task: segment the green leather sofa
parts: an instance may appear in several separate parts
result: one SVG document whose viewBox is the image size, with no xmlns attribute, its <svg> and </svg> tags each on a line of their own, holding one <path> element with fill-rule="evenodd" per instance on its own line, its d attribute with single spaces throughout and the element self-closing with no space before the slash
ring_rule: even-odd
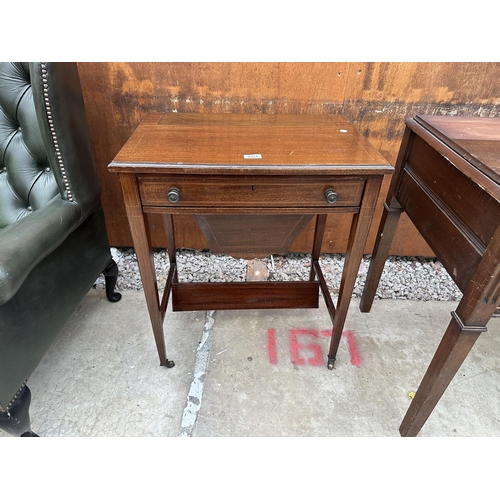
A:
<svg viewBox="0 0 500 500">
<path fill-rule="evenodd" d="M 58 334 L 101 273 L 105 274 L 107 298 L 113 302 L 120 300 L 120 294 L 114 292 L 118 269 L 111 257 L 100 200 L 100 188 L 95 169 L 84 105 L 76 63 L 17 63 L 1 62 L 0 67 L 0 429 L 14 435 L 36 435 L 31 430 L 29 414 L 30 393 L 26 382 Z"/>
</svg>

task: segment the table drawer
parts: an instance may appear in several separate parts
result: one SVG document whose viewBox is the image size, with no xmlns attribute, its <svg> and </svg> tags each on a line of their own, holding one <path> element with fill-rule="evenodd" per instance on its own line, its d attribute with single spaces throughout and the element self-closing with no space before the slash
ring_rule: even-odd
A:
<svg viewBox="0 0 500 500">
<path fill-rule="evenodd" d="M 140 176 L 138 180 L 142 204 L 146 206 L 213 207 L 318 207 L 332 206 L 353 207 L 359 206 L 362 197 L 365 179 L 358 177 L 337 177 L 333 176 L 320 178 L 302 177 L 287 178 L 267 177 L 250 177 L 240 178 L 212 177 L 208 179 L 192 176 Z"/>
</svg>

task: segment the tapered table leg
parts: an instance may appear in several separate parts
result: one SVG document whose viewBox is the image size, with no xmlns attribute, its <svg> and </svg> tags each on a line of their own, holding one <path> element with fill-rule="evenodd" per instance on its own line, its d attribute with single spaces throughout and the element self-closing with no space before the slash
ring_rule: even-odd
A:
<svg viewBox="0 0 500 500">
<path fill-rule="evenodd" d="M 499 226 L 490 242 L 472 278 L 464 291 L 463 296 L 455 312 L 452 313 L 452 319 L 427 370 L 411 404 L 400 426 L 400 435 L 405 436 L 416 436 L 426 421 L 442 395 L 470 351 L 481 332 L 486 331 L 486 326 L 500 302 L 500 228 Z"/>
<path fill-rule="evenodd" d="M 360 303 L 360 308 L 361 312 L 369 312 L 372 306 L 380 279 L 387 259 L 389 254 L 390 248 L 402 210 L 400 207 L 392 208 L 385 204 L 372 255 Z"/>
<path fill-rule="evenodd" d="M 456 313 L 452 313 L 452 318 L 435 354 L 404 418 L 399 429 L 401 436 L 406 437 L 416 436 L 419 432 L 465 359 L 479 336 L 487 328 L 481 327 L 468 327 L 464 325 Z"/>
<path fill-rule="evenodd" d="M 319 260 L 321 249 L 327 218 L 327 214 L 317 214 L 316 219 L 312 251 L 311 260 L 311 267 L 309 279 L 311 281 L 315 279 L 316 273 L 314 267 L 314 262 Z"/>
<path fill-rule="evenodd" d="M 363 199 L 359 212 L 353 216 L 353 221 L 351 227 L 345 259 L 332 333 L 332 337 L 328 357 L 328 368 L 333 369 L 336 355 L 342 334 L 352 294 L 363 255 L 363 251 L 365 246 L 382 180 L 382 177 L 373 176 L 369 178 L 366 183 Z"/>
<path fill-rule="evenodd" d="M 400 216 L 403 210 L 396 197 L 400 181 L 404 168 L 407 152 L 411 144 L 411 140 L 412 134 L 410 129 L 406 126 L 399 151 L 394 174 L 391 181 L 378 230 L 375 243 L 365 284 L 360 303 L 360 308 L 361 312 L 369 312 L 371 308 L 383 270 L 386 261 L 388 256 Z"/>
<path fill-rule="evenodd" d="M 141 202 L 136 179 L 134 175 L 120 174 L 120 180 L 122 187 L 127 215 L 131 232 L 148 309 L 161 366 L 172 367 L 174 365 L 173 361 L 167 359 L 164 337 L 163 322 L 163 316 L 161 311 L 155 267 L 154 264 L 153 253 L 150 241 L 149 227 L 146 220 L 146 216 L 142 211 Z"/>
</svg>

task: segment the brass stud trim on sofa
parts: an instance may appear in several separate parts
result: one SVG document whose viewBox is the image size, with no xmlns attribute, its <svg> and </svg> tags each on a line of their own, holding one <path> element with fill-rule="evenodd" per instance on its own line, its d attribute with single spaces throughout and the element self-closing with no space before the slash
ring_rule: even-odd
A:
<svg viewBox="0 0 500 500">
<path fill-rule="evenodd" d="M 25 380 L 22 385 L 18 390 L 9 403 L 6 409 L 2 411 L 10 412 L 9 411 L 12 406 L 16 401 L 25 386 L 26 386 L 27 380 Z M 0 405 L 0 409 L 2 408 Z"/>
<path fill-rule="evenodd" d="M 51 106 L 50 102 L 49 89 L 47 75 L 47 68 L 46 63 L 41 63 L 41 68 L 43 87 L 43 91 L 46 113 L 50 131 L 51 132 L 53 145 L 55 149 L 58 163 L 61 171 L 63 183 L 67 193 L 68 201 L 73 202 L 73 195 L 68 180 L 63 160 L 59 148 L 56 131 L 53 123 Z"/>
</svg>

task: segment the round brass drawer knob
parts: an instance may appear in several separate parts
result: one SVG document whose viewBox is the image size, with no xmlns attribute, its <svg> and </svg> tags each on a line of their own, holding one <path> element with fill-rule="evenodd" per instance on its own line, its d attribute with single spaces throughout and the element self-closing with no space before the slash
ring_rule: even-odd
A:
<svg viewBox="0 0 500 500">
<path fill-rule="evenodd" d="M 332 204 L 336 202 L 338 198 L 337 192 L 336 194 L 333 189 L 327 189 L 325 192 L 325 198 L 327 202 L 327 203 Z"/>
<path fill-rule="evenodd" d="M 177 203 L 180 199 L 180 191 L 178 188 L 172 187 L 174 188 L 170 188 L 167 194 L 167 198 L 170 203 Z"/>
</svg>

